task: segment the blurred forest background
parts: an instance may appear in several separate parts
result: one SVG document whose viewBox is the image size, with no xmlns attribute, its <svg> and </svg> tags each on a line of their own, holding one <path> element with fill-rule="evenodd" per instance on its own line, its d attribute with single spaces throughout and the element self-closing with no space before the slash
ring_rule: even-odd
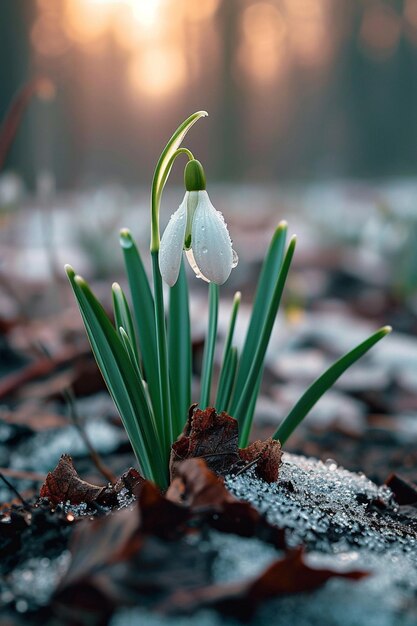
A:
<svg viewBox="0 0 417 626">
<path fill-rule="evenodd" d="M 33 102 L 6 162 L 7 168 L 17 170 L 30 188 L 41 170 L 52 171 L 59 188 L 69 189 L 112 179 L 130 185 L 149 183 L 155 161 L 164 142 L 180 120 L 199 109 L 207 109 L 212 117 L 193 132 L 192 147 L 204 160 L 211 177 L 221 181 L 267 181 L 327 179 L 337 177 L 384 178 L 388 175 L 415 175 L 417 171 L 417 0 L 0 0 L 0 120 L 5 113 L 18 86 L 31 76 L 44 75 L 53 80 L 55 97 Z"/>
</svg>

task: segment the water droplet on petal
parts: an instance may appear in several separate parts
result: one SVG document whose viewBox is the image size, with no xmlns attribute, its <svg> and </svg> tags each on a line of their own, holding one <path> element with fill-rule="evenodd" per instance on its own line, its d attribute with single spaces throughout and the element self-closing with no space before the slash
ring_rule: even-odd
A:
<svg viewBox="0 0 417 626">
<path fill-rule="evenodd" d="M 207 254 L 208 251 L 207 247 L 203 247 L 202 249 L 202 253 L 205 254 Z"/>
<path fill-rule="evenodd" d="M 234 268 L 238 265 L 239 259 L 239 258 L 235 250 L 232 250 L 233 255 L 232 260 L 232 268 Z"/>
</svg>

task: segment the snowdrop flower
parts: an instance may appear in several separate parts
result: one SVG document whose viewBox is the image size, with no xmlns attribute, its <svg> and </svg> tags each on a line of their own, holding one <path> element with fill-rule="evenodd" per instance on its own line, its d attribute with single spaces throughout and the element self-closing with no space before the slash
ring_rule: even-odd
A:
<svg viewBox="0 0 417 626">
<path fill-rule="evenodd" d="M 197 277 L 209 282 L 213 282 L 220 285 L 228 279 L 232 269 L 237 265 L 238 257 L 232 248 L 232 244 L 226 224 L 221 213 L 214 208 L 205 189 L 205 178 L 204 171 L 200 163 L 195 160 L 190 160 L 187 165 L 184 174 L 186 191 L 183 201 L 177 211 L 172 215 L 161 240 L 159 255 L 159 265 L 162 278 L 170 287 L 176 283 L 179 274 L 183 248 L 189 262 Z"/>
</svg>

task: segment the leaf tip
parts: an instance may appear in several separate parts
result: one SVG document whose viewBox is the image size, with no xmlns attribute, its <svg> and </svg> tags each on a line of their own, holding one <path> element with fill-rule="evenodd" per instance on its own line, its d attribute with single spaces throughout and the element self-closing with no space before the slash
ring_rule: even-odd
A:
<svg viewBox="0 0 417 626">
<path fill-rule="evenodd" d="M 389 334 L 391 333 L 393 329 L 392 327 L 393 326 L 387 325 L 381 328 L 381 332 L 384 336 Z"/>
<path fill-rule="evenodd" d="M 71 265 L 67 264 L 65 264 L 64 267 L 64 269 L 68 277 L 69 278 L 73 278 L 75 275 L 75 271 Z"/>
<path fill-rule="evenodd" d="M 122 247 L 127 249 L 132 247 L 133 245 L 133 239 L 131 233 L 131 231 L 127 228 L 122 228 L 120 231 L 119 236 L 119 240 L 120 244 Z"/>
<path fill-rule="evenodd" d="M 77 274 L 77 275 L 74 276 L 74 281 L 79 287 L 83 288 L 87 287 L 87 283 L 83 277 Z"/>
</svg>

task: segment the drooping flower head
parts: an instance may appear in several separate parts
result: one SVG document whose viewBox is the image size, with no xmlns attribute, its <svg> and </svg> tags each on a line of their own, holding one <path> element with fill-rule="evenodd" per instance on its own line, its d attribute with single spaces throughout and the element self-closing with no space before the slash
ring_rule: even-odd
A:
<svg viewBox="0 0 417 626">
<path fill-rule="evenodd" d="M 227 280 L 233 267 L 237 265 L 238 259 L 236 254 L 232 248 L 232 244 L 226 224 L 221 213 L 214 208 L 207 193 L 204 171 L 199 161 L 192 159 L 187 163 L 184 176 L 186 191 L 184 198 L 180 206 L 170 219 L 161 240 L 159 255 L 159 266 L 163 280 L 172 287 L 178 279 L 183 249 L 186 256 L 197 277 L 209 282 L 213 282 L 220 285 Z"/>
</svg>

